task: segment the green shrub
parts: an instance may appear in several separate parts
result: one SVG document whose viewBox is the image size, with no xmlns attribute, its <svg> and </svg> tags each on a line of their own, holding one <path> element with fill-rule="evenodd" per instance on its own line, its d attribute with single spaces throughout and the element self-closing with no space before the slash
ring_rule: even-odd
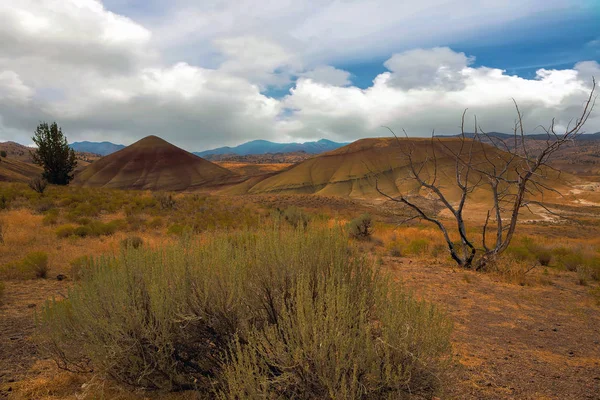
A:
<svg viewBox="0 0 600 400">
<path fill-rule="evenodd" d="M 93 236 L 93 232 L 92 228 L 88 225 L 77 226 L 73 231 L 73 235 L 80 237 L 82 237 Z"/>
<path fill-rule="evenodd" d="M 47 212 L 42 221 L 43 225 L 47 226 L 50 225 L 56 225 L 58 221 L 59 212 L 58 209 L 52 209 Z"/>
<path fill-rule="evenodd" d="M 539 251 L 536 255 L 538 261 L 541 266 L 549 266 L 551 261 L 552 261 L 552 255 L 550 251 L 544 249 L 544 250 Z"/>
<path fill-rule="evenodd" d="M 306 228 L 310 220 L 310 216 L 303 211 L 303 210 L 299 208 L 294 206 L 290 206 L 281 213 L 285 221 L 289 223 L 292 227 L 296 228 L 298 227 L 302 227 Z"/>
<path fill-rule="evenodd" d="M 406 247 L 406 251 L 408 254 L 415 255 L 424 255 L 427 253 L 429 246 L 429 241 L 426 239 L 413 239 Z"/>
<path fill-rule="evenodd" d="M 74 259 L 70 261 L 71 271 L 71 278 L 74 280 L 81 280 L 89 266 L 92 261 L 89 256 L 81 256 Z"/>
<path fill-rule="evenodd" d="M 71 225 L 62 225 L 56 229 L 56 234 L 58 238 L 65 238 L 74 235 L 75 230 L 75 226 Z"/>
<path fill-rule="evenodd" d="M 320 229 L 298 230 L 270 228 L 257 232 L 214 233 L 201 241 L 189 240 L 159 250 L 127 248 L 117 255 L 98 259 L 88 266 L 91 270 L 69 293 L 68 300 L 47 302 L 37 319 L 37 341 L 63 368 L 102 371 L 118 380 L 132 385 L 165 390 L 195 389 L 204 397 L 239 398 L 402 398 L 410 393 L 430 397 L 439 386 L 445 358 L 449 354 L 451 325 L 444 314 L 425 302 L 420 302 L 377 273 L 367 258 L 348 250 L 347 240 L 339 229 Z"/>
<path fill-rule="evenodd" d="M 355 219 L 348 223 L 347 227 L 350 237 L 354 239 L 365 240 L 370 238 L 373 232 L 372 219 L 369 214 L 364 214 L 359 217 Z"/>
<path fill-rule="evenodd" d="M 5 286 L 4 282 L 0 281 L 0 304 L 2 304 L 5 291 Z"/>
<path fill-rule="evenodd" d="M 0 267 L 0 277 L 7 279 L 17 279 L 24 280 L 40 278 L 46 278 L 49 269 L 48 264 L 48 257 L 46 253 L 41 251 L 29 252 L 21 261 L 4 265 L 5 266 Z"/>
<path fill-rule="evenodd" d="M 178 236 L 182 236 L 184 232 L 188 229 L 187 227 L 180 224 L 174 224 L 170 226 L 167 231 L 168 234 Z"/>
<path fill-rule="evenodd" d="M 137 249 L 143 245 L 143 239 L 138 236 L 131 236 L 121 240 L 120 244 L 122 248 L 130 248 Z"/>
<path fill-rule="evenodd" d="M 172 194 L 168 193 L 160 192 L 158 192 L 153 194 L 153 196 L 156 201 L 159 205 L 162 210 L 172 210 L 175 208 L 176 204 Z"/>
<path fill-rule="evenodd" d="M 585 261 L 583 255 L 580 253 L 572 253 L 561 257 L 560 261 L 566 270 L 571 271 L 577 271 L 578 268 L 585 265 Z"/>
</svg>

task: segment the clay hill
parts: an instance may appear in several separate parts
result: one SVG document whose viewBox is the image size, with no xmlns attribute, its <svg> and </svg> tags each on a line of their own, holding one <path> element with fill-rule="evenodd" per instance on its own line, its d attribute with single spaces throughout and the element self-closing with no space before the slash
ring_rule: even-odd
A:
<svg viewBox="0 0 600 400">
<path fill-rule="evenodd" d="M 0 143 L 0 151 L 7 155 L 0 160 L 0 181 L 23 182 L 27 182 L 35 176 L 39 176 L 42 172 L 42 168 L 34 163 L 31 154 L 32 148 L 13 142 L 8 141 Z M 100 158 L 97 155 L 83 152 L 76 152 L 77 164 L 75 174 L 86 168 L 92 162 Z"/>
<path fill-rule="evenodd" d="M 117 152 L 113 153 L 94 162 L 75 177 L 74 184 L 89 187 L 103 187 L 121 189 L 165 190 L 171 190 L 175 191 L 219 186 L 224 184 L 240 182 L 243 178 L 228 170 L 175 146 L 156 136 L 149 136 Z"/>
<path fill-rule="evenodd" d="M 329 196 L 338 196 L 362 199 L 371 199 L 375 197 L 381 197 L 375 188 L 375 178 L 379 183 L 380 188 L 386 193 L 392 196 L 412 191 L 415 185 L 414 180 L 409 179 L 409 161 L 405 154 L 406 150 L 413 147 L 413 159 L 417 162 L 424 161 L 432 156 L 430 139 L 409 139 L 378 138 L 374 139 L 363 139 L 333 151 L 316 156 L 279 173 L 264 178 L 256 177 L 232 188 L 225 189 L 224 193 L 250 193 L 317 194 Z M 445 138 L 434 142 L 435 154 L 438 161 L 438 179 L 448 182 L 444 189 L 449 199 L 458 198 L 459 192 L 455 184 L 455 162 L 450 150 L 457 152 L 461 144 L 460 140 L 453 138 Z M 473 153 L 474 160 L 483 159 L 483 146 L 489 155 L 500 155 L 501 151 L 489 145 L 479 143 Z M 486 193 L 474 192 L 473 197 L 487 198 Z M 553 187 L 565 187 L 562 183 L 555 181 Z M 433 163 L 428 162 L 426 168 L 431 173 Z"/>
</svg>

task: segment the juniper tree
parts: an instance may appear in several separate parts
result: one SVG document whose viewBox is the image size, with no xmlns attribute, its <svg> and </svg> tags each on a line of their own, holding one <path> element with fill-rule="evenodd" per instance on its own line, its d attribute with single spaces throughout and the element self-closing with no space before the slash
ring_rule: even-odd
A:
<svg viewBox="0 0 600 400">
<path fill-rule="evenodd" d="M 61 128 L 54 122 L 49 125 L 44 122 L 37 127 L 32 139 L 38 148 L 31 154 L 35 163 L 43 167 L 44 171 L 42 175 L 50 184 L 64 185 L 68 184 L 73 178 L 73 172 L 77 164 L 74 150 L 69 147 L 66 136 L 62 132 Z"/>
</svg>

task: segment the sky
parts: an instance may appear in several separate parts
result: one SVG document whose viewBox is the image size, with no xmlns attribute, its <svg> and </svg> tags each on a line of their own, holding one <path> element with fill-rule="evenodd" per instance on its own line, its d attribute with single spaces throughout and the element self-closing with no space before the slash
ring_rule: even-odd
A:
<svg viewBox="0 0 600 400">
<path fill-rule="evenodd" d="M 554 118 L 560 130 L 578 115 L 591 87 L 592 77 L 600 78 L 600 0 L 427 0 L 411 1 L 385 0 L 21 0 L 0 0 L 0 140 L 30 144 L 34 128 L 42 121 L 57 121 L 70 141 L 108 141 L 128 145 L 148 135 L 157 135 L 192 152 L 259 139 L 281 142 L 327 139 L 341 141 L 389 135 L 382 125 L 415 136 L 458 133 L 463 110 L 486 131 L 510 132 L 515 120 L 513 97 L 523 111 L 527 132 L 538 132 Z M 589 118 L 585 131 L 600 131 L 600 108 Z"/>
</svg>

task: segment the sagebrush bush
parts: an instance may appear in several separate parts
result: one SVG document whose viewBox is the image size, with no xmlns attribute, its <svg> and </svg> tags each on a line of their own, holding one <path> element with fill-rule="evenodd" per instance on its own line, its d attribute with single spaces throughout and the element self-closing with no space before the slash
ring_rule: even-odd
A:
<svg viewBox="0 0 600 400">
<path fill-rule="evenodd" d="M 81 280 L 69 293 L 68 300 L 46 302 L 38 318 L 38 341 L 64 367 L 101 370 L 120 381 L 137 386 L 167 390 L 196 389 L 206 396 L 228 398 L 304 398 L 367 399 L 385 397 L 398 398 L 408 393 L 430 394 L 439 387 L 439 374 L 449 350 L 450 323 L 440 311 L 399 289 L 378 273 L 366 258 L 348 249 L 347 240 L 339 228 L 288 229 L 266 228 L 257 232 L 215 233 L 198 241 L 187 238 L 176 245 L 158 250 L 125 248 L 119 255 L 92 260 Z"/>
<path fill-rule="evenodd" d="M 295 228 L 302 227 L 306 228 L 310 220 L 310 216 L 303 211 L 303 210 L 295 206 L 291 206 L 282 211 L 282 215 L 285 221 Z"/>
<path fill-rule="evenodd" d="M 365 240 L 370 238 L 373 232 L 373 224 L 371 216 L 368 214 L 364 214 L 359 217 L 351 221 L 347 225 L 348 233 L 351 238 Z"/>
<path fill-rule="evenodd" d="M 4 282 L 0 281 L 0 304 L 2 304 L 5 291 L 5 286 Z"/>
<path fill-rule="evenodd" d="M 136 249 L 140 248 L 143 244 L 143 240 L 141 237 L 137 236 L 130 236 L 121 240 L 120 244 L 122 248 L 131 248 Z"/>
<path fill-rule="evenodd" d="M 408 254 L 415 255 L 425 255 L 427 252 L 429 248 L 429 241 L 426 239 L 414 239 L 410 241 L 406 247 L 406 251 Z"/>
<path fill-rule="evenodd" d="M 48 255 L 42 251 L 29 252 L 22 260 L 14 263 L 10 263 L 0 267 L 0 277 L 7 279 L 22 279 L 24 280 L 40 278 L 46 278 L 49 269 L 48 264 Z"/>
</svg>

